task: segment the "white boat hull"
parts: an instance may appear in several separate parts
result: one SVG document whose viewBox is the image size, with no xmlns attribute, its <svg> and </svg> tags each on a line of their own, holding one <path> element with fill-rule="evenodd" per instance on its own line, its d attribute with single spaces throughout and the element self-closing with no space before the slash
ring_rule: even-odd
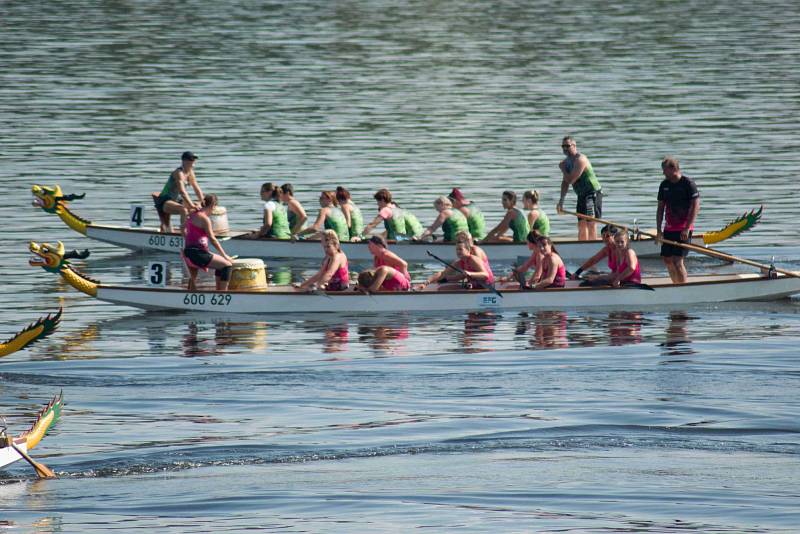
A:
<svg viewBox="0 0 800 534">
<path fill-rule="evenodd" d="M 0 469 L 1 469 L 19 460 L 23 459 L 21 455 L 11 447 L 6 447 L 0 448 Z M 27 453 L 27 446 L 25 440 L 19 440 L 15 439 L 15 445 L 22 451 Z"/>
<path fill-rule="evenodd" d="M 220 239 L 227 254 L 243 257 L 266 258 L 319 259 L 323 254 L 318 240 L 305 240 L 293 242 L 288 240 L 264 239 L 253 240 L 238 237 L 244 233 L 234 232 L 233 237 Z M 154 228 L 133 229 L 119 226 L 91 225 L 86 230 L 87 237 L 100 241 L 135 250 L 148 250 L 179 253 L 184 247 L 183 237 L 179 234 L 161 234 Z M 430 261 L 427 250 L 445 259 L 455 259 L 453 243 L 400 241 L 391 245 L 391 250 L 407 261 L 414 262 Z M 555 238 L 554 242 L 561 257 L 569 261 L 583 261 L 596 253 L 602 246 L 601 241 L 584 241 L 566 240 Z M 520 257 L 526 257 L 531 254 L 526 244 L 502 243 L 489 243 L 480 245 L 493 262 L 514 262 Z M 350 261 L 371 261 L 372 257 L 365 242 L 355 243 L 344 242 L 341 247 Z M 659 256 L 661 247 L 654 239 L 645 238 L 630 242 L 639 257 Z M 702 234 L 693 238 L 694 245 L 703 246 Z"/>
<path fill-rule="evenodd" d="M 163 289 L 117 286 L 97 286 L 97 298 L 108 302 L 146 309 L 154 309 L 252 314 L 323 313 L 363 312 L 372 313 L 421 312 L 452 312 L 579 308 L 603 307 L 634 309 L 666 305 L 688 305 L 700 303 L 746 300 L 775 300 L 800 292 L 800 279 L 781 275 L 776 279 L 769 279 L 756 274 L 693 276 L 686 285 L 672 285 L 665 277 L 644 280 L 653 290 L 634 288 L 613 289 L 608 287 L 594 288 L 577 287 L 576 282 L 569 282 L 568 288 L 537 291 L 523 291 L 500 288 L 503 297 L 485 290 L 464 290 L 456 287 L 437 290 L 432 286 L 423 292 L 389 292 L 367 295 L 353 291 L 338 293 L 303 293 L 284 287 L 277 287 L 261 292 L 244 292 L 188 291 L 180 289 Z"/>
</svg>

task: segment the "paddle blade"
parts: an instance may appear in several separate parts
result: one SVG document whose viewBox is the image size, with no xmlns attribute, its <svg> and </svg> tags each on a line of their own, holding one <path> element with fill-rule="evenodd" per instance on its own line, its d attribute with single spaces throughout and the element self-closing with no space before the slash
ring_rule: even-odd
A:
<svg viewBox="0 0 800 534">
<path fill-rule="evenodd" d="M 763 209 L 763 204 L 757 211 L 753 210 L 732 221 L 719 231 L 709 232 L 704 233 L 703 238 L 704 243 L 707 245 L 719 242 L 723 240 L 731 238 L 755 226 L 760 220 Z"/>
</svg>

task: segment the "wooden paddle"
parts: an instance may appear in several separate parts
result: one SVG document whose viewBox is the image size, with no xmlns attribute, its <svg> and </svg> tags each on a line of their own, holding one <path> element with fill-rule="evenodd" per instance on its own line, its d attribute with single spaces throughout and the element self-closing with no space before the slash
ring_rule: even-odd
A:
<svg viewBox="0 0 800 534">
<path fill-rule="evenodd" d="M 474 278 L 459 268 L 447 262 L 434 254 L 430 250 L 426 250 L 427 254 L 444 265 L 465 276 L 469 280 L 477 284 L 483 288 L 488 290 L 503 298 L 502 293 L 489 284 L 480 280 Z"/>
<path fill-rule="evenodd" d="M 731 262 L 737 262 L 756 267 L 760 269 L 771 270 L 788 276 L 800 278 L 800 274 L 783 269 L 777 268 L 764 264 L 736 256 L 724 253 L 707 247 L 703 247 L 688 243 L 682 243 L 666 239 L 655 234 L 639 230 L 638 233 L 652 238 L 662 243 L 682 248 L 702 254 Z M 561 213 L 572 215 L 582 219 L 629 230 L 628 226 L 623 224 L 586 215 L 561 209 Z"/>
<path fill-rule="evenodd" d="M 7 442 L 15 451 L 33 467 L 40 478 L 57 478 L 54 472 L 42 463 L 39 463 L 34 460 L 24 451 L 16 446 L 17 445 L 13 442 L 13 438 L 9 438 Z"/>
</svg>

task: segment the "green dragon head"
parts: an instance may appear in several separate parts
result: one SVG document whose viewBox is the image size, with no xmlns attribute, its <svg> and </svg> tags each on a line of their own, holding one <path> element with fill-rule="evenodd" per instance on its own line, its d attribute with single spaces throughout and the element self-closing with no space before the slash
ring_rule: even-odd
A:
<svg viewBox="0 0 800 534">
<path fill-rule="evenodd" d="M 39 207 L 48 213 L 55 214 L 59 214 L 63 211 L 66 204 L 70 201 L 84 198 L 85 194 L 77 195 L 63 195 L 62 191 L 59 185 L 52 187 L 33 185 L 32 190 L 34 198 L 33 205 Z"/>
<path fill-rule="evenodd" d="M 56 273 L 69 266 L 69 259 L 77 258 L 84 259 L 90 255 L 88 249 L 81 253 L 74 251 L 66 252 L 63 243 L 59 241 L 57 246 L 45 243 L 39 244 L 35 242 L 31 241 L 29 245 L 29 249 L 34 255 L 29 261 L 30 266 L 39 266 L 49 272 Z"/>
</svg>

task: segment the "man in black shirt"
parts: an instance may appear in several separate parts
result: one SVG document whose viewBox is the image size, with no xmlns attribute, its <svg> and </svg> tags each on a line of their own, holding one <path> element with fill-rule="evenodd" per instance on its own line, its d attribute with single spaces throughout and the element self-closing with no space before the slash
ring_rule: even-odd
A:
<svg viewBox="0 0 800 534">
<path fill-rule="evenodd" d="M 683 243 L 691 243 L 692 232 L 700 206 L 699 194 L 696 184 L 688 177 L 682 174 L 678 160 L 667 156 L 662 162 L 662 169 L 665 179 L 661 182 L 658 194 L 657 225 L 657 236 L 672 241 Z M 672 245 L 662 243 L 661 255 L 668 270 L 673 283 L 686 283 L 688 276 L 684 263 L 684 258 L 688 253 L 688 249 Z M 665 214 L 666 223 L 662 229 Z"/>
</svg>

